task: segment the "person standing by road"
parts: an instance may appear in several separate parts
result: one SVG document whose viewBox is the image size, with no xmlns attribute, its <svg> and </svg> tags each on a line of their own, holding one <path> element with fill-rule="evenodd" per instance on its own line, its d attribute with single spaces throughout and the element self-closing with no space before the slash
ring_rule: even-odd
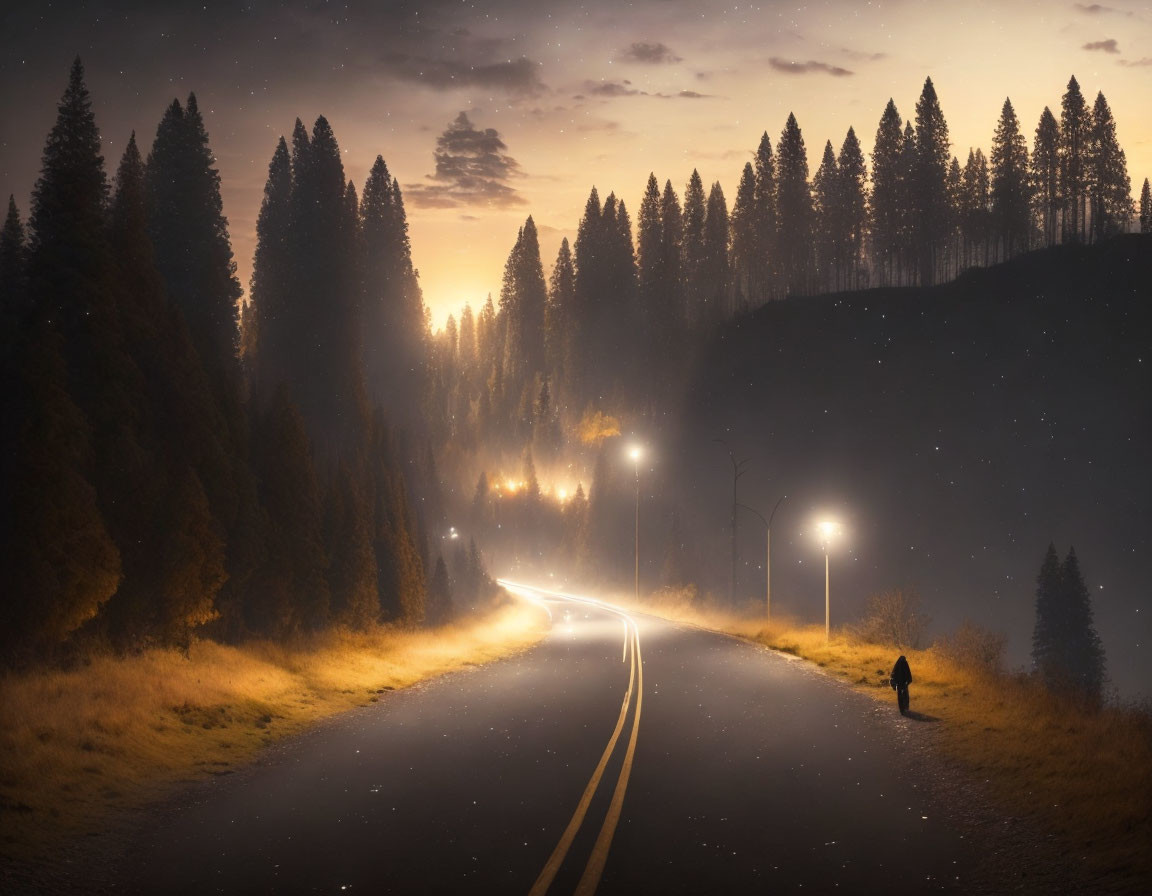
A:
<svg viewBox="0 0 1152 896">
<path fill-rule="evenodd" d="M 909 665 L 905 656 L 901 655 L 896 662 L 891 673 L 890 682 L 893 689 L 897 691 L 899 711 L 903 715 L 907 714 L 910 702 L 908 687 L 913 680 Z"/>
</svg>

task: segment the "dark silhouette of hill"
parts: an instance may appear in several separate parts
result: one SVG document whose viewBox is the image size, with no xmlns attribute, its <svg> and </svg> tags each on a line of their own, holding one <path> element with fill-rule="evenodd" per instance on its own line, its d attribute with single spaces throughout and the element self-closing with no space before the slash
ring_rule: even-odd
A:
<svg viewBox="0 0 1152 896">
<path fill-rule="evenodd" d="M 724 437 L 739 455 L 752 457 L 752 472 L 741 484 L 741 499 L 764 511 L 782 492 L 790 495 L 774 526 L 773 592 L 781 608 L 823 619 L 823 580 L 819 547 L 809 533 L 812 514 L 827 508 L 845 515 L 847 537 L 832 559 L 833 622 L 847 622 L 870 590 L 908 583 L 918 585 L 939 632 L 967 619 L 1009 633 L 1012 664 L 1026 663 L 1031 635 L 1036 572 L 1049 542 L 1075 546 L 1084 566 L 1112 678 L 1123 692 L 1147 691 L 1151 633 L 1147 560 L 1152 542 L 1150 447 L 1152 443 L 1152 236 L 1129 235 L 1095 246 L 1067 246 L 1034 252 L 936 287 L 877 289 L 773 302 L 723 328 L 704 358 L 685 408 L 679 481 L 686 505 L 705 511 L 696 517 L 706 556 L 720 558 L 710 571 L 712 587 L 725 590 L 731 467 L 713 438 Z M 740 595 L 763 592 L 761 523 L 741 517 Z"/>
</svg>

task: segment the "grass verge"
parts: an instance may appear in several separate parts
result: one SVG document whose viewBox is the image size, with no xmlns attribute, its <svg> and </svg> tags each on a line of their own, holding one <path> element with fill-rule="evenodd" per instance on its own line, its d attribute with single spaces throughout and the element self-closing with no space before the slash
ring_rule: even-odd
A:
<svg viewBox="0 0 1152 896">
<path fill-rule="evenodd" d="M 546 633 L 538 610 L 518 605 L 501 608 L 488 616 L 431 631 L 378 630 L 366 633 L 332 632 L 292 647 L 262 642 L 233 647 L 206 641 L 196 643 L 187 656 L 177 650 L 153 649 L 131 657 L 99 657 L 75 671 L 45 670 L 0 677 L 0 854 L 34 860 L 51 850 L 60 837 L 97 831 L 112 810 L 143 805 L 167 793 L 175 783 L 227 773 L 272 742 L 349 708 L 378 701 L 384 694 L 436 676 L 511 655 L 536 643 Z"/>
<path fill-rule="evenodd" d="M 1112 706 L 1099 710 L 1050 694 L 1025 676 L 984 672 L 955 663 L 937 649 L 909 650 L 859 641 L 847 633 L 835 632 L 827 644 L 823 626 L 808 626 L 702 611 L 683 602 L 665 601 L 648 608 L 666 618 L 736 635 L 811 662 L 896 711 L 895 695 L 887 681 L 896 656 L 904 652 L 912 668 L 911 705 L 914 720 L 936 725 L 940 747 L 969 772 L 990 783 L 1005 815 L 1035 818 L 1075 859 L 1085 859 L 1122 879 L 1152 880 L 1152 716 L 1142 709 Z"/>
</svg>

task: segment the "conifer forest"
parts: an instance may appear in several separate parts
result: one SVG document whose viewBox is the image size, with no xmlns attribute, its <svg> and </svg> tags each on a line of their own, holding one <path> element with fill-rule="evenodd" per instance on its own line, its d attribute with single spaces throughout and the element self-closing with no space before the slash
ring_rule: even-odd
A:
<svg viewBox="0 0 1152 896">
<path fill-rule="evenodd" d="M 762 845 L 705 826 L 729 811 L 720 775 L 701 794 L 646 781 L 658 741 L 727 736 L 729 722 L 661 721 L 661 663 L 653 613 L 795 654 L 894 705 L 888 669 L 908 654 L 913 710 L 958 692 L 1014 698 L 1107 722 L 1133 787 L 1097 775 L 1098 790 L 1135 800 L 1152 775 L 1142 734 L 1121 745 L 1117 719 L 1147 733 L 1152 535 L 1152 90 L 1138 45 L 1152 34 L 1138 5 L 1066 4 L 1063 55 L 1010 44 L 1042 11 L 996 2 L 964 22 L 942 8 L 933 38 L 924 11 L 910 11 L 881 49 L 870 10 L 855 41 L 838 0 L 784 15 L 782 6 L 688 14 L 675 3 L 546 12 L 502 0 L 483 13 L 436 2 L 159 11 L 118 3 L 77 3 L 74 23 L 55 10 L 3 12 L 0 176 L 8 204 L 0 236 L 0 681 L 16 684 L 163 656 L 195 664 L 219 648 L 303 671 L 328 644 L 441 643 L 526 610 L 572 655 L 603 634 L 585 619 L 613 613 L 606 650 L 628 682 L 620 722 L 564 835 L 600 743 L 552 819 L 525 797 L 526 835 L 476 822 L 460 843 L 524 840 L 525 856 L 475 866 L 477 892 L 745 892 L 775 880 L 868 893 L 889 880 L 863 858 L 746 878 L 733 862 L 693 878 L 683 851 L 641 872 L 647 801 L 670 800 L 722 854 L 757 854 Z M 201 864 L 248 893 L 348 884 L 399 892 L 455 892 L 465 881 L 407 851 L 385 878 L 353 861 L 333 876 L 259 883 L 250 860 L 202 859 L 152 840 L 158 857 L 124 865 L 140 892 L 199 891 Z M 1052 892 L 1059 864 L 1023 826 L 951 892 Z M 380 730 L 391 751 L 448 717 L 461 726 L 483 703 L 433 711 L 370 680 L 371 702 L 429 714 Z M 1034 794 L 1022 770 L 1056 760 L 1003 760 L 1012 748 L 957 734 L 956 761 L 1005 771 L 1005 794 Z M 1117 825 L 1100 873 L 1122 890 L 1152 869 L 1134 846 L 1148 815 Z M 572 673 L 508 640 L 518 689 L 591 676 L 587 659 Z M 9 760 L 0 761 L 0 817 L 40 820 L 42 810 Z M 694 679 L 717 721 L 744 691 L 709 664 Z M 1024 724 L 956 720 L 944 701 L 895 717 L 988 733 Z M 16 891 L 65 891 L 8 839 Z M 908 881 L 933 879 L 944 833 L 908 858 Z M 203 730 L 237 724 L 238 702 L 200 725 L 196 699 L 164 697 Z M 1036 790 L 1050 805 L 1010 813 L 1045 831 L 1053 804 L 1090 797 Z M 494 754 L 479 797 L 512 774 Z M 282 718 L 274 700 L 253 711 L 261 733 Z M 29 743 L 61 736 L 49 722 L 28 723 Z M 802 770 L 778 799 L 805 803 Z M 365 691 L 320 671 L 336 694 Z M 1065 725 L 1069 739 L 1105 722 Z M 446 759 L 443 782 L 470 765 Z M 1077 820 L 1108 814 L 1085 801 Z M 722 738 L 700 754 L 730 755 Z"/>
</svg>

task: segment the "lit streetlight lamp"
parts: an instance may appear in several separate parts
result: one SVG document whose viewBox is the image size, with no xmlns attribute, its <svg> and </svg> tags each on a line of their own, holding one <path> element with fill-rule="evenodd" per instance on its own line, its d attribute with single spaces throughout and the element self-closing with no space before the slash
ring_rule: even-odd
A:
<svg viewBox="0 0 1152 896">
<path fill-rule="evenodd" d="M 634 464 L 635 478 L 635 549 L 634 553 L 635 565 L 635 600 L 639 602 L 639 499 L 640 495 L 639 482 L 639 463 L 643 453 L 642 447 L 634 443 L 629 449 L 628 453 Z"/>
<path fill-rule="evenodd" d="M 818 523 L 818 528 L 825 557 L 825 586 L 826 632 L 826 642 L 830 640 L 830 610 L 829 587 L 829 546 L 832 539 L 840 533 L 840 524 L 831 520 L 824 520 Z"/>
</svg>

